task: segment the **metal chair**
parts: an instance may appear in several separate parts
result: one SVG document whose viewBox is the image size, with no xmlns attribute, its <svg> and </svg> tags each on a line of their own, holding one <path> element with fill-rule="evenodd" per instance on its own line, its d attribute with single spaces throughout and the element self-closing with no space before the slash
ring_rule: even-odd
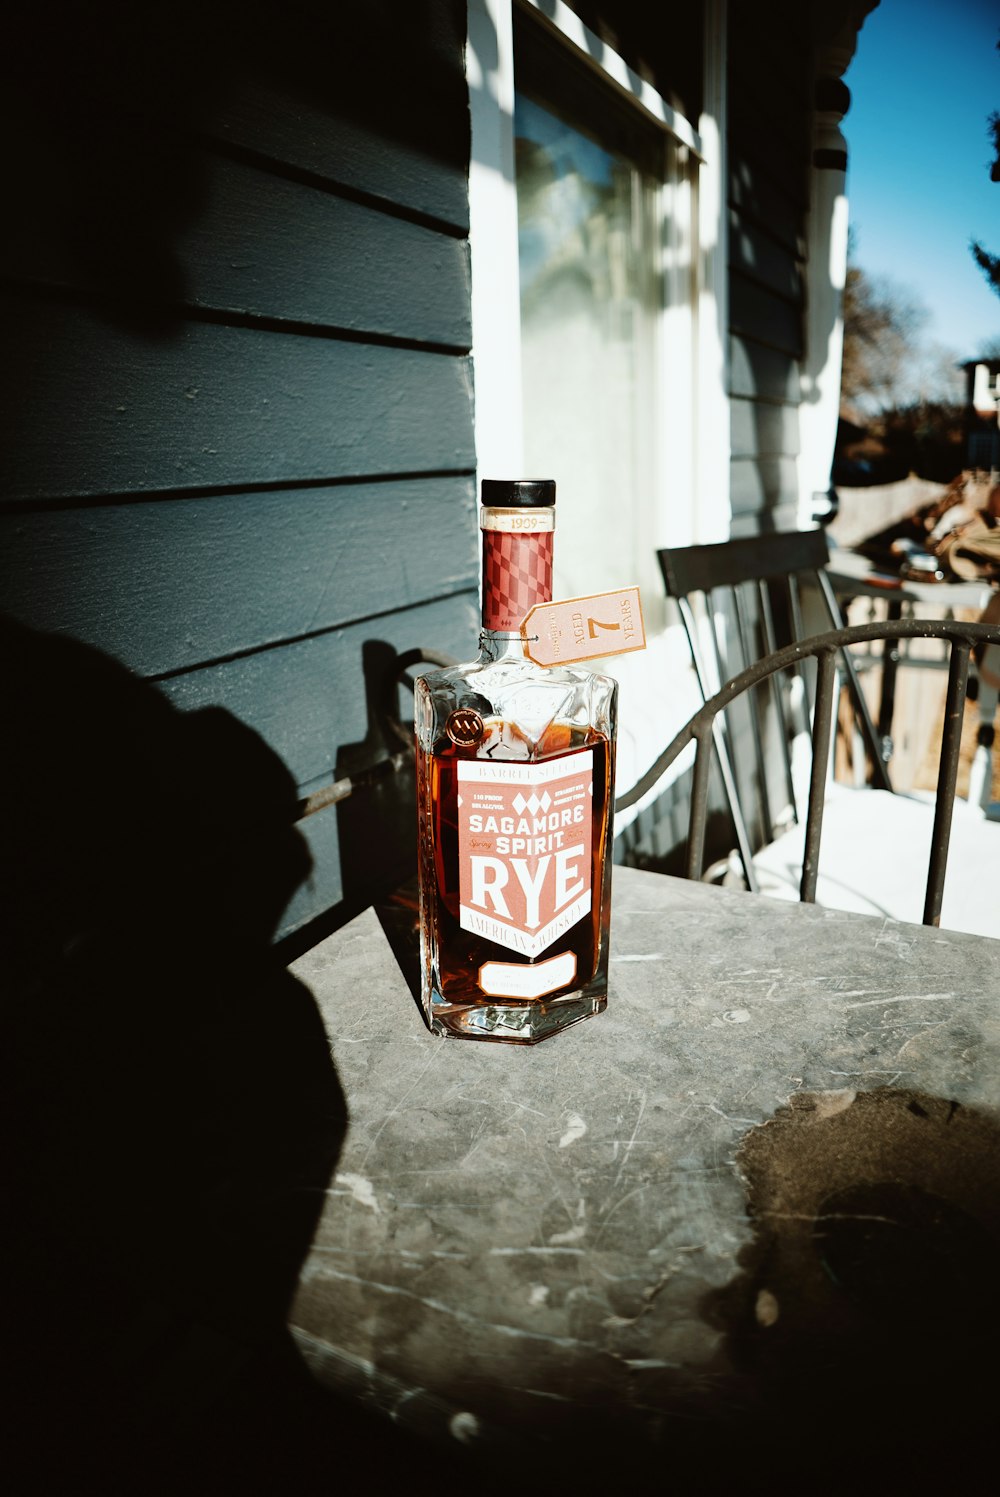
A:
<svg viewBox="0 0 1000 1497">
<path fill-rule="evenodd" d="M 1000 645 L 1000 627 L 952 620 L 911 620 L 874 623 L 841 628 L 789 644 L 747 667 L 715 693 L 684 725 L 647 773 L 617 805 L 633 804 L 647 793 L 693 741 L 696 746 L 687 849 L 687 877 L 702 878 L 711 762 L 719 750 L 721 714 L 742 696 L 765 683 L 779 683 L 783 672 L 797 672 L 808 659 L 817 662 L 815 697 L 811 723 L 812 753 L 798 895 L 802 902 L 816 902 L 824 817 L 828 802 L 828 777 L 839 666 L 852 646 L 872 641 L 917 638 L 945 640 L 949 649 L 949 671 L 936 792 L 932 805 L 919 798 L 878 789 L 839 787 L 861 807 L 859 856 L 871 861 L 874 797 L 880 808 L 879 837 L 886 837 L 891 857 L 893 828 L 880 811 L 893 807 L 927 826 L 927 864 L 922 921 L 930 926 L 940 924 L 954 815 L 957 772 L 970 657 L 973 646 Z M 1000 834 L 973 808 L 965 808 L 961 819 L 967 875 L 991 894 L 996 926 L 983 932 L 1000 936 Z M 760 859 L 749 853 L 745 865 L 749 888 L 756 890 Z M 784 742 L 796 730 L 783 710 Z M 899 853 L 903 864 L 912 862 L 912 852 Z M 787 703 L 789 693 L 778 691 L 774 699 Z M 879 908 L 880 891 L 874 891 L 874 908 Z M 792 811 L 797 817 L 796 798 L 792 795 Z"/>
<path fill-rule="evenodd" d="M 658 557 L 668 597 L 675 601 L 684 628 L 702 701 L 707 701 L 718 686 L 783 645 L 808 637 L 803 618 L 807 603 L 817 604 L 830 628 L 839 629 L 845 624 L 824 566 L 830 557 L 825 532 L 817 530 L 779 532 L 717 543 L 659 550 Z M 718 718 L 713 726 L 718 764 L 748 888 L 756 892 L 748 793 L 738 786 L 731 736 L 725 717 Z M 758 846 L 776 836 L 785 807 L 773 807 L 766 761 L 764 707 L 753 692 L 748 697 L 748 732 L 755 770 Z M 892 787 L 878 734 L 851 655 L 844 650 L 839 656 L 862 747 L 867 753 L 866 777 L 876 786 L 890 791 Z M 794 801 L 790 740 L 779 733 L 777 749 L 789 798 Z M 771 710 L 780 721 L 786 709 L 777 696 L 777 681 L 770 681 Z M 797 669 L 801 695 L 809 694 L 802 664 Z M 627 805 L 637 798 L 631 791 Z"/>
</svg>

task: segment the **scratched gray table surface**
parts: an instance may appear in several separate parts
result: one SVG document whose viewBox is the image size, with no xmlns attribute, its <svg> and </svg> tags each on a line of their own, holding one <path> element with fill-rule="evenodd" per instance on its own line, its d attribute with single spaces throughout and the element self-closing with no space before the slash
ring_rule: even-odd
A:
<svg viewBox="0 0 1000 1497">
<path fill-rule="evenodd" d="M 906 1340 L 916 1303 L 941 1302 L 940 1278 L 970 1294 L 1000 1235 L 996 1164 L 1000 993 L 1000 942 L 766 899 L 616 868 L 609 1009 L 534 1048 L 435 1039 L 428 1033 L 374 911 L 368 911 L 294 964 L 320 1006 L 350 1110 L 350 1129 L 291 1316 L 298 1343 L 318 1376 L 335 1389 L 380 1408 L 425 1440 L 459 1441 L 492 1463 L 498 1451 L 566 1453 L 594 1472 L 611 1449 L 617 1470 L 643 1450 L 669 1465 L 676 1450 L 702 1460 L 717 1428 L 737 1435 L 781 1418 L 819 1345 L 830 1385 L 820 1390 L 827 1410 L 843 1369 L 827 1352 L 845 1335 L 884 1358 L 893 1350 L 902 1369 L 931 1342 L 960 1363 L 967 1349 L 921 1315 L 921 1341 Z M 909 1252 L 904 1273 L 867 1226 L 860 1237 L 825 1236 L 816 1223 L 891 1222 L 893 1240 L 946 1246 L 942 1262 Z M 947 1322 L 976 1317 L 965 1300 Z"/>
</svg>

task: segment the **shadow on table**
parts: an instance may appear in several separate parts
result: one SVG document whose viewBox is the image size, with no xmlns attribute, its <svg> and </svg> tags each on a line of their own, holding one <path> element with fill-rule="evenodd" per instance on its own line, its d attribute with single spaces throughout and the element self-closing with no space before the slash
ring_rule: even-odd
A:
<svg viewBox="0 0 1000 1497">
<path fill-rule="evenodd" d="M 345 1135 L 347 1112 L 322 1023 L 309 991 L 277 963 L 269 947 L 282 909 L 310 863 L 296 827 L 297 790 L 281 761 L 255 734 L 220 709 L 183 714 L 114 661 L 69 639 L 39 635 L 0 618 L 0 665 L 5 687 L 5 729 L 0 741 L 4 833 L 0 880 L 6 923 L 2 941 L 5 1177 L 4 1280 L 5 1486 L 14 1493 L 98 1490 L 107 1493 L 327 1493 L 362 1459 L 373 1483 L 397 1484 L 414 1473 L 413 1449 L 385 1423 L 329 1396 L 309 1376 L 286 1331 L 286 1316 Z"/>
<path fill-rule="evenodd" d="M 820 1491 L 903 1489 L 910 1483 L 962 1486 L 993 1452 L 1000 1338 L 1000 1285 L 996 1268 L 1000 1246 L 1000 1121 L 971 1107 L 905 1090 L 799 1095 L 768 1124 L 746 1135 L 738 1157 L 756 1237 L 742 1255 L 743 1274 L 708 1300 L 702 1310 L 725 1334 L 725 1352 L 734 1369 L 732 1439 L 742 1446 L 747 1462 L 774 1478 L 793 1477 Z"/>
<path fill-rule="evenodd" d="M 419 906 L 419 891 L 416 877 L 412 877 L 396 889 L 392 894 L 375 905 L 377 917 L 412 997 L 423 1020 Z"/>
<path fill-rule="evenodd" d="M 567 1490 L 595 1497 L 606 1492 L 717 1494 L 806 1491 L 831 1496 L 925 1490 L 978 1490 L 978 1471 L 992 1469 L 998 1392 L 1000 1203 L 1000 1118 L 937 1097 L 888 1088 L 871 1091 L 798 1095 L 768 1123 L 745 1136 L 736 1161 L 746 1183 L 754 1238 L 740 1256 L 742 1270 L 730 1283 L 703 1296 L 699 1314 L 723 1336 L 712 1363 L 662 1371 L 640 1400 L 575 1409 L 558 1449 L 538 1430 L 543 1477 L 522 1488 L 541 1497 L 563 1472 Z"/>
</svg>

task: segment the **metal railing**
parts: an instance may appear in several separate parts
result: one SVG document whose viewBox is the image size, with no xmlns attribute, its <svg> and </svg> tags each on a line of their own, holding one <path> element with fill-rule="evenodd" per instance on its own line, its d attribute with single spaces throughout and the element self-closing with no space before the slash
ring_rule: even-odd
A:
<svg viewBox="0 0 1000 1497">
<path fill-rule="evenodd" d="M 951 647 L 923 919 L 923 924 L 939 924 L 948 855 L 970 661 L 974 646 L 1000 645 L 1000 627 L 949 620 L 912 620 L 875 622 L 842 628 L 798 641 L 759 660 L 728 682 L 696 711 L 646 773 L 616 805 L 633 805 L 653 788 L 678 757 L 694 741 L 696 748 L 687 845 L 687 877 L 700 879 L 704 862 L 710 774 L 713 751 L 717 751 L 720 716 L 738 697 L 781 672 L 797 669 L 807 658 L 816 660 L 817 672 L 812 721 L 812 762 L 808 794 L 803 865 L 798 897 L 804 902 L 815 902 L 834 713 L 837 701 L 838 655 L 865 641 L 917 638 L 945 640 Z M 749 887 L 756 890 L 751 858 L 742 857 Z"/>
</svg>

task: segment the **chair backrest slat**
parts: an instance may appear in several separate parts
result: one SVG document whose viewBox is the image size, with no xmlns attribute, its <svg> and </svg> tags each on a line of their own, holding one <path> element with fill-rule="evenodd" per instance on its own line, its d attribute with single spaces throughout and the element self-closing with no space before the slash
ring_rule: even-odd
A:
<svg viewBox="0 0 1000 1497">
<path fill-rule="evenodd" d="M 823 568 L 830 558 L 825 532 L 818 530 L 776 533 L 733 539 L 725 542 L 662 550 L 658 553 L 668 596 L 677 598 L 716 587 L 732 586 L 741 581 L 758 578 L 775 578 Z"/>
<path fill-rule="evenodd" d="M 657 551 L 666 592 L 677 603 L 684 621 L 701 695 L 706 700 L 714 688 L 786 642 L 806 638 L 802 588 L 809 583 L 832 628 L 842 627 L 844 622 L 824 568 L 829 558 L 827 537 L 821 529 L 777 532 L 723 542 Z M 809 703 L 813 671 L 806 660 L 792 669 L 799 682 L 789 707 L 789 686 L 772 679 L 765 694 L 767 706 L 752 692 L 742 718 L 721 727 L 715 738 L 722 752 L 728 749 L 732 782 L 746 775 L 739 732 L 745 723 L 748 739 L 747 765 L 752 763 L 756 781 L 753 823 L 759 819 L 762 842 L 772 837 L 785 803 L 796 821 L 801 813 L 791 748 L 801 733 L 813 733 Z M 867 750 L 874 784 L 891 791 L 883 743 L 876 729 L 851 655 L 842 651 L 840 659 L 856 719 Z M 701 629 L 702 611 L 713 642 L 706 660 Z M 776 814 L 772 796 L 783 775 L 784 793 Z M 738 807 L 727 789 L 730 812 L 735 819 Z M 774 773 L 767 772 L 773 755 Z"/>
<path fill-rule="evenodd" d="M 836 651 L 826 647 L 817 654 L 818 666 L 812 735 L 813 749 L 802 871 L 800 886 L 800 899 L 804 902 L 815 902 L 819 865 L 819 856 L 826 791 L 827 768 L 832 740 L 832 727 L 836 674 Z"/>
<path fill-rule="evenodd" d="M 747 695 L 754 760 L 757 776 L 760 811 L 759 820 L 762 844 L 772 837 L 775 821 L 769 789 L 767 767 L 765 761 L 765 734 L 757 690 L 750 690 Z M 745 669 L 759 656 L 752 643 L 752 626 L 744 587 L 737 586 L 733 589 L 736 621 L 742 660 L 741 668 Z M 783 731 L 780 736 L 783 742 L 786 736 Z M 777 721 L 783 722 L 780 714 Z"/>
<path fill-rule="evenodd" d="M 716 543 L 659 551 L 658 555 L 667 593 L 679 606 L 703 700 L 722 684 L 786 641 L 789 625 L 794 639 L 804 637 L 798 576 L 814 577 L 829 559 L 827 540 L 822 530 L 771 533 Z M 715 736 L 722 765 L 731 815 L 757 825 L 758 846 L 770 841 L 786 803 L 794 820 L 800 815 L 790 745 L 799 731 L 811 732 L 806 673 L 799 667 L 803 706 L 801 726 L 790 718 L 787 686 L 772 678 L 761 695 L 751 690 L 738 718 L 731 722 L 723 715 Z M 747 776 L 750 763 L 754 773 L 753 816 L 745 817 L 736 787 L 738 776 Z M 818 591 L 833 626 L 843 623 L 835 604 L 831 613 L 825 593 Z M 711 654 L 707 662 L 704 655 L 702 623 L 711 635 Z M 772 601 L 772 591 L 782 610 L 782 640 Z M 778 783 L 783 783 L 782 803 L 775 807 L 773 796 Z M 743 770 L 742 751 L 748 739 L 747 767 Z M 771 756 L 780 774 L 768 770 Z"/>
<path fill-rule="evenodd" d="M 935 814 L 924 909 L 923 924 L 939 925 L 942 904 L 960 753 L 962 724 L 967 688 L 971 647 L 967 641 L 958 640 L 952 642 L 936 794 Z"/>
</svg>

